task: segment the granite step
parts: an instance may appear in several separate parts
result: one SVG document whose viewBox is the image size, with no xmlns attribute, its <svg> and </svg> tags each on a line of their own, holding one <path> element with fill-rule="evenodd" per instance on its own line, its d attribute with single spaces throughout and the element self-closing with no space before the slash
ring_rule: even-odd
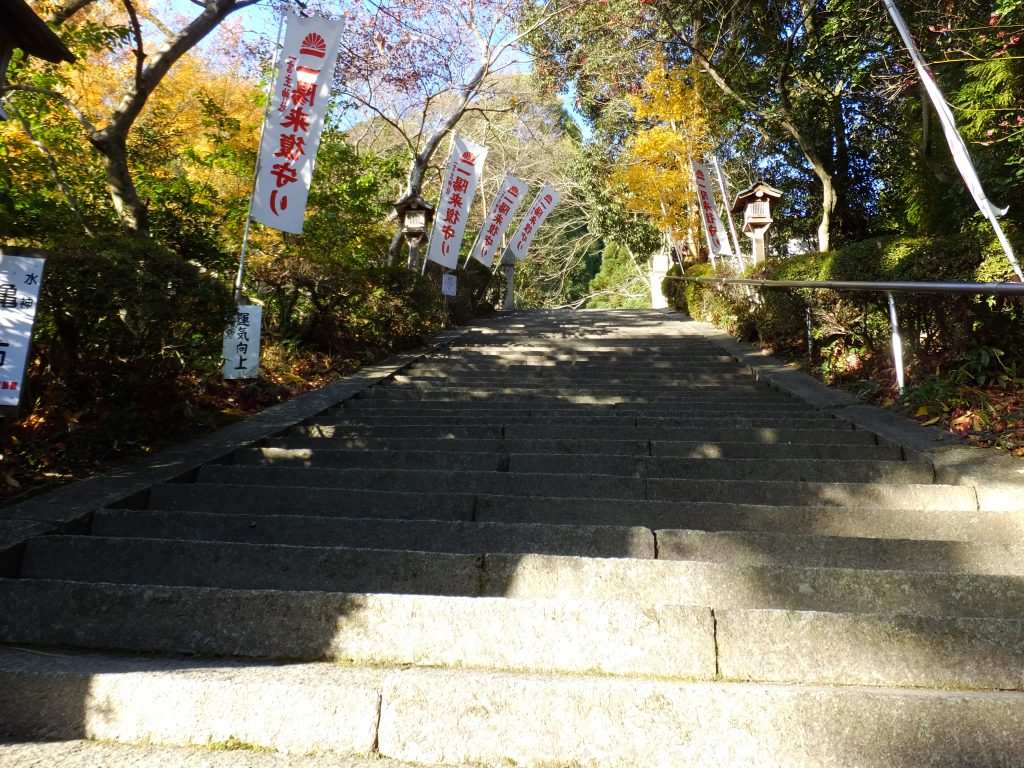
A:
<svg viewBox="0 0 1024 768">
<path fill-rule="evenodd" d="M 764 445 L 739 443 L 679 442 L 638 440 L 473 439 L 357 437 L 323 438 L 289 435 L 266 440 L 263 447 L 305 450 L 327 449 L 347 452 L 404 451 L 435 453 L 548 454 L 635 456 L 724 459 L 757 459 L 765 457 L 767 452 Z M 770 455 L 772 459 L 870 460 L 882 462 L 901 461 L 904 455 L 899 446 L 863 445 L 804 445 L 793 443 L 780 443 L 771 445 Z"/>
<path fill-rule="evenodd" d="M 713 479 L 868 483 L 872 482 L 929 484 L 933 479 L 934 471 L 930 464 L 898 461 L 803 459 L 739 459 L 662 457 L 597 454 L 579 456 L 542 453 L 473 453 L 394 451 L 349 451 L 326 448 L 292 448 L 262 447 L 235 451 L 230 463 L 239 465 L 354 468 L 382 468 L 576 475 L 619 475 L 628 477 Z"/>
<path fill-rule="evenodd" d="M 491 439 L 651 440 L 661 442 L 691 442 L 698 438 L 706 443 L 741 443 L 766 445 L 780 443 L 815 445 L 878 445 L 876 434 L 864 430 L 775 427 L 736 427 L 704 425 L 699 431 L 676 426 L 631 426 L 621 427 L 571 424 L 559 425 L 549 423 L 503 424 L 486 425 L 420 425 L 413 433 L 420 438 Z M 353 437 L 398 437 L 411 436 L 408 427 L 392 425 L 331 425 L 312 420 L 309 424 L 298 425 L 287 431 L 291 435 L 326 438 Z"/>
<path fill-rule="evenodd" d="M 340 488 L 418 493 L 452 493 L 566 498 L 711 501 L 756 504 L 855 506 L 880 506 L 898 509 L 977 510 L 979 501 L 972 487 L 905 483 L 870 483 L 781 481 L 652 477 L 644 478 L 610 475 L 587 475 L 441 470 L 349 469 L 208 464 L 199 469 L 195 480 L 201 485 L 275 485 L 303 489 Z"/>
<path fill-rule="evenodd" d="M 114 656 L 92 653 L 46 655 L 0 650 L 0 684 L 11 695 L 0 698 L 0 718 L 14 737 L 45 739 L 89 738 L 103 756 L 85 765 L 234 767 L 363 768 L 367 759 L 380 768 L 407 768 L 391 760 L 437 765 L 552 765 L 552 754 L 563 764 L 599 768 L 654 764 L 684 768 L 755 763 L 766 768 L 851 763 L 868 768 L 909 768 L 924 765 L 970 765 L 979 768 L 1024 764 L 1024 697 L 1020 692 L 935 690 L 843 686 L 674 681 L 411 668 L 387 670 L 319 663 L 277 664 L 167 656 Z M 161 762 L 147 762 L 154 746 L 131 752 L 113 743 L 211 745 L 213 754 L 192 749 L 184 763 L 160 749 Z M 33 746 L 30 755 L 57 755 L 59 760 L 50 764 L 79 768 L 53 743 Z M 0 746 L 0 759 L 22 759 L 25 745 Z M 266 707 L 268 694 L 290 706 Z"/>
<path fill-rule="evenodd" d="M 361 549 L 158 539 L 125 539 L 94 536 L 48 536 L 28 542 L 18 580 L 46 580 L 236 590 L 304 591 L 510 598 L 564 601 L 623 601 L 635 607 L 677 602 L 721 608 L 901 614 L 939 618 L 1024 619 L 1024 576 L 894 569 L 894 563 L 875 558 L 875 568 L 828 567 L 779 564 L 769 554 L 755 563 L 657 559 L 605 558 L 508 553 L 466 554 L 389 549 Z M 799 563 L 801 552 L 791 547 L 785 556 Z M 11 621 L 22 620 L 15 611 Z"/>
<path fill-rule="evenodd" d="M 1018 511 L 984 511 L 946 508 L 918 509 L 810 504 L 799 506 L 675 500 L 580 499 L 552 497 L 516 497 L 466 493 L 376 491 L 320 488 L 297 499 L 294 488 L 283 486 L 176 483 L 155 484 L 142 498 L 150 509 L 231 514 L 304 516 L 491 522 L 514 524 L 639 526 L 654 529 L 669 528 L 717 531 L 744 530 L 831 536 L 989 542 L 999 544 L 1016 544 L 1024 535 L 1024 514 Z M 136 507 L 134 501 L 121 507 Z"/>
<path fill-rule="evenodd" d="M 169 539 L 315 547 L 339 547 L 369 549 L 391 549 L 469 554 L 496 553 L 525 553 L 603 557 L 625 557 L 651 559 L 655 557 L 655 539 L 653 530 L 643 527 L 619 525 L 563 525 L 499 523 L 482 523 L 459 521 L 258 514 L 229 514 L 221 512 L 185 512 L 105 509 L 94 513 L 90 530 L 93 535 L 103 537 Z"/>
<path fill-rule="evenodd" d="M 374 413 L 357 413 L 342 409 L 322 414 L 316 418 L 315 424 L 345 426 L 408 426 L 412 427 L 444 425 L 462 426 L 515 425 L 538 423 L 550 424 L 554 421 L 569 426 L 636 427 L 669 427 L 686 428 L 698 432 L 705 428 L 714 429 L 733 427 L 737 429 L 754 428 L 820 429 L 825 430 L 852 430 L 850 423 L 825 415 L 806 414 L 794 415 L 729 415 L 706 414 L 702 416 L 682 415 L 632 415 L 615 413 L 583 413 L 567 414 L 553 420 L 541 413 L 534 415 L 527 410 L 509 414 L 468 415 L 459 413 L 435 413 L 415 415 L 382 415 Z"/>
<path fill-rule="evenodd" d="M 528 673 L 586 674 L 593 676 L 680 680 L 729 680 L 753 682 L 1020 691 L 1024 686 L 1024 624 L 1020 619 L 975 619 L 904 614 L 849 614 L 819 611 L 726 609 L 677 604 L 638 605 L 620 600 L 535 600 L 434 596 L 189 588 L 21 579 L 0 581 L 0 641 L 15 645 L 53 646 L 57 642 L 86 650 L 195 654 L 284 661 L 334 661 L 356 666 L 453 668 Z M 21 615 L 18 621 L 8 619 L 11 610 Z"/>
</svg>

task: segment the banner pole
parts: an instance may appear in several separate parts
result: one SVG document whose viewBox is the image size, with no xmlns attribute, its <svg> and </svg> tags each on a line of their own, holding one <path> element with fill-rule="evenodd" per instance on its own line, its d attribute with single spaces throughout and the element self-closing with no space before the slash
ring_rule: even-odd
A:
<svg viewBox="0 0 1024 768">
<path fill-rule="evenodd" d="M 741 271 L 746 269 L 745 261 L 739 245 L 738 237 L 734 219 L 732 213 L 730 201 L 730 196 L 725 175 L 722 170 L 716 155 L 712 155 L 711 157 L 718 179 L 720 188 L 723 198 L 723 205 L 725 209 L 732 239 Z"/>
<path fill-rule="evenodd" d="M 234 300 L 237 306 L 240 299 L 247 253 L 247 247 L 251 225 L 255 188 L 260 168 L 260 152 L 258 148 L 252 181 L 252 186 L 247 213 L 240 258 L 239 267 L 234 286 Z M 266 92 L 266 100 L 260 137 L 259 148 L 261 148 L 264 140 L 273 96 L 272 90 L 276 81 L 279 51 L 281 44 L 281 38 L 284 25 L 284 12 L 281 11 L 274 53 L 274 64 L 269 74 Z"/>
<path fill-rule="evenodd" d="M 1005 255 L 1018 279 L 1024 281 L 1024 274 L 997 218 L 1006 213 L 1006 208 L 998 209 L 986 196 L 962 136 L 956 125 L 954 117 L 927 63 L 918 49 L 904 19 L 892 0 L 883 0 L 886 9 L 908 51 L 942 126 L 954 163 L 980 211 L 992 226 Z"/>
</svg>

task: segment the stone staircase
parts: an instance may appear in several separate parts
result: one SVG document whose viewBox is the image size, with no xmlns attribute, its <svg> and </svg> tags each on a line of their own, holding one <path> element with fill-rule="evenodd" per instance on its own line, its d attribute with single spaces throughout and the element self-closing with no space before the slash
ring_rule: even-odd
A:
<svg viewBox="0 0 1024 768">
<path fill-rule="evenodd" d="M 768 385 L 707 337 L 707 328 L 656 312 L 522 313 L 486 323 L 315 415 L 52 529 L 6 549 L 9 578 L 0 579 L 0 730 L 14 741 L 85 739 L 114 743 L 242 748 L 254 766 L 268 750 L 296 754 L 281 765 L 411 762 L 430 765 L 623 766 L 880 766 L 1024 766 L 1024 505 L 1005 495 L 994 504 L 976 482 L 937 482 L 937 464 L 923 454 Z M 14 765 L 37 744 L 0 748 L 0 765 Z M 150 746 L 154 765 L 168 764 L 167 754 Z"/>
</svg>

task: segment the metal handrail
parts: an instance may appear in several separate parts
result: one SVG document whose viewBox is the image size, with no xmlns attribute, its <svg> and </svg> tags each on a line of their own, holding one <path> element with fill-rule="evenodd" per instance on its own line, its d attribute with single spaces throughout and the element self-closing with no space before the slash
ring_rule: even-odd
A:
<svg viewBox="0 0 1024 768">
<path fill-rule="evenodd" d="M 697 278 L 684 276 L 665 276 L 669 279 L 705 284 L 732 285 L 741 285 L 759 288 L 792 288 L 874 292 L 883 293 L 887 296 L 888 311 L 891 329 L 892 351 L 899 393 L 903 394 L 906 388 L 902 349 L 902 342 L 893 292 L 986 295 L 1015 295 L 1024 296 L 1024 283 L 1013 282 L 957 283 L 931 282 L 865 281 L 812 281 L 733 278 Z M 813 347 L 811 314 L 808 306 L 807 313 L 808 356 L 812 355 Z"/>
<path fill-rule="evenodd" d="M 818 281 L 776 280 L 736 278 L 700 278 L 684 276 L 667 276 L 667 279 L 709 284 L 743 285 L 766 288 L 797 288 L 879 292 L 976 294 L 985 295 L 1024 295 L 1024 283 L 1008 282 L 962 283 L 926 282 Z"/>
</svg>

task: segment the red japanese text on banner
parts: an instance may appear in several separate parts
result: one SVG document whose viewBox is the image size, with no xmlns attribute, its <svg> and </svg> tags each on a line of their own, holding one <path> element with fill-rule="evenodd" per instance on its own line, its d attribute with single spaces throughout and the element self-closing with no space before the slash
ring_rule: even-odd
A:
<svg viewBox="0 0 1024 768">
<path fill-rule="evenodd" d="M 29 256 L 5 254 L 0 250 L 0 406 L 17 408 L 23 387 L 44 265 L 44 259 Z"/>
<path fill-rule="evenodd" d="M 524 214 L 519 228 L 509 243 L 508 249 L 520 260 L 524 259 L 537 232 L 553 209 L 561 200 L 559 193 L 550 185 L 545 185 L 538 193 Z"/>
<path fill-rule="evenodd" d="M 278 74 L 260 148 L 258 170 L 253 194 L 252 219 L 268 226 L 291 233 L 301 233 L 314 162 L 329 101 L 331 79 L 335 68 L 339 43 L 344 23 L 319 17 L 304 18 L 288 13 L 286 17 L 287 31 L 278 64 Z"/>
<path fill-rule="evenodd" d="M 733 255 L 727 236 L 727 231 L 723 225 L 718 213 L 713 192 L 712 177 L 707 167 L 693 160 L 692 164 L 701 215 L 710 248 L 714 255 Z"/>
<path fill-rule="evenodd" d="M 464 235 L 472 200 L 481 177 L 488 149 L 456 135 L 448 162 L 434 221 L 426 258 L 450 269 L 457 268 L 459 252 Z"/>
<path fill-rule="evenodd" d="M 471 252 L 471 256 L 489 268 L 491 267 L 500 247 L 500 243 L 512 220 L 525 198 L 528 188 L 520 179 L 507 174 L 492 204 L 486 220 L 476 239 Z"/>
</svg>

